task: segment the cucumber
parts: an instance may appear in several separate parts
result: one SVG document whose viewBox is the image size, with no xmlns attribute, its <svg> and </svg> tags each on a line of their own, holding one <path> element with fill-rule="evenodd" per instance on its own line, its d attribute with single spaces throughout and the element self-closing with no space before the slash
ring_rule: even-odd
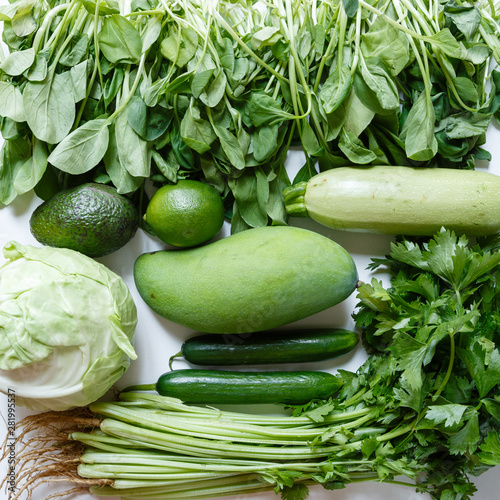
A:
<svg viewBox="0 0 500 500">
<path fill-rule="evenodd" d="M 134 277 L 137 290 L 145 302 L 159 315 L 198 332 L 224 334 L 238 334 L 267 330 L 288 324 L 326 309 L 343 301 L 354 291 L 357 283 L 357 271 L 353 260 L 346 250 L 332 240 L 313 231 L 289 226 L 268 226 L 243 231 L 200 247 L 181 250 L 165 250 L 140 255 L 134 264 Z"/>
<path fill-rule="evenodd" d="M 340 230 L 420 236 L 431 236 L 444 227 L 457 233 L 477 236 L 494 234 L 500 231 L 500 176 L 481 171 L 440 168 L 417 168 L 397 166 L 375 166 L 371 167 L 345 167 L 335 168 L 314 176 L 307 182 L 299 183 L 284 190 L 286 211 L 292 216 L 308 216 L 326 226 Z"/>
<path fill-rule="evenodd" d="M 285 331 L 268 331 L 244 336 L 238 335 L 225 335 L 213 334 L 199 335 L 188 339 L 183 343 L 180 353 L 172 358 L 182 355 L 189 363 L 197 365 L 228 366 L 311 362 L 316 362 L 335 358 L 348 353 L 354 349 L 360 340 L 355 332 L 343 329 L 325 328 Z"/>
<path fill-rule="evenodd" d="M 326 372 L 316 371 L 286 371 L 248 372 L 190 369 L 170 371 L 160 376 L 156 384 L 133 386 L 126 389 L 126 391 L 145 390 L 155 390 L 161 395 L 179 399 L 186 403 L 199 404 L 303 404 L 315 399 L 326 399 L 335 395 L 341 389 L 343 382 L 342 378 Z"/>
</svg>

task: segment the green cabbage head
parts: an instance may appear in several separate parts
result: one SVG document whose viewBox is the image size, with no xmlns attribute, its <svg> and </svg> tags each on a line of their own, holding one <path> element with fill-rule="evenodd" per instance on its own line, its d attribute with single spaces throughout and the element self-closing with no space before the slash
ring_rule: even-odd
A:
<svg viewBox="0 0 500 500">
<path fill-rule="evenodd" d="M 61 248 L 24 246 L 11 240 L 2 250 L 7 261 L 0 269 L 0 392 L 15 394 L 17 404 L 36 410 L 61 410 L 89 404 L 104 395 L 128 368 L 131 360 L 137 357 L 131 342 L 137 321 L 137 310 L 125 281 L 102 264 L 75 251 Z"/>
</svg>

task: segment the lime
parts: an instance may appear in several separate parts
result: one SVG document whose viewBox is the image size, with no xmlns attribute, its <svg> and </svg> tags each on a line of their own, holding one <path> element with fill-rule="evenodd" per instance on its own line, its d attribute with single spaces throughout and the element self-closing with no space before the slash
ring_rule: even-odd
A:
<svg viewBox="0 0 500 500">
<path fill-rule="evenodd" d="M 221 196 L 213 187 L 200 181 L 190 180 L 180 180 L 176 184 L 163 186 L 153 195 L 146 209 L 145 220 L 151 230 L 159 239 L 168 244 L 179 247 L 189 247 L 198 245 L 209 240 L 217 234 L 222 227 L 224 220 L 224 208 Z"/>
</svg>

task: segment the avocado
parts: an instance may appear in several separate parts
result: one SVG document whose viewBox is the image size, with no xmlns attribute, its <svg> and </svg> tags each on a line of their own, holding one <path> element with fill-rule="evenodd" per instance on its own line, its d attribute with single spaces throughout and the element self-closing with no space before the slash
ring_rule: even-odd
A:
<svg viewBox="0 0 500 500">
<path fill-rule="evenodd" d="M 61 191 L 37 207 L 30 218 L 30 228 L 33 235 L 38 242 L 48 246 L 69 248 L 80 252 L 90 257 L 99 257 L 114 252 L 126 244 L 134 235 L 138 227 L 140 218 L 136 207 L 127 197 L 120 195 L 114 187 L 96 183 L 86 183 L 79 186 Z"/>
</svg>

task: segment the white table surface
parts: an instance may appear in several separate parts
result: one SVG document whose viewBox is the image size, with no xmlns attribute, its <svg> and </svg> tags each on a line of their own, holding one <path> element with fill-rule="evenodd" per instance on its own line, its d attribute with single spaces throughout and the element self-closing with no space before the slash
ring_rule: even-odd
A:
<svg viewBox="0 0 500 500">
<path fill-rule="evenodd" d="M 141 299 L 135 287 L 132 274 L 133 263 L 141 253 L 165 248 L 158 240 L 139 230 L 135 237 L 124 247 L 111 255 L 97 259 L 122 277 L 130 288 L 138 309 L 138 324 L 135 336 L 135 347 L 139 356 L 116 386 L 123 387 L 133 384 L 154 382 L 161 374 L 168 370 L 168 360 L 171 355 L 178 352 L 182 341 L 192 335 L 192 331 L 161 318 L 150 310 Z M 371 280 L 371 274 L 366 269 L 372 257 L 383 257 L 388 251 L 391 238 L 387 236 L 350 233 L 326 229 L 313 221 L 295 218 L 292 223 L 319 232 L 340 243 L 355 259 L 361 280 Z M 429 496 L 420 494 L 409 488 L 375 483 L 350 485 L 342 490 L 328 491 L 319 486 L 311 487 L 310 500 L 427 500 Z M 23 244 L 39 245 L 29 231 L 29 220 L 32 210 L 42 202 L 32 192 L 18 198 L 9 206 L 0 208 L 0 249 L 8 240 L 16 240 Z M 354 324 L 351 315 L 357 301 L 354 295 L 337 306 L 296 323 L 290 326 L 335 327 L 353 328 Z M 358 346 L 354 352 L 339 359 L 312 365 L 300 365 L 305 369 L 319 369 L 334 373 L 339 367 L 354 371 L 367 357 L 362 347 Z M 474 498 L 478 500 L 495 500 L 499 498 L 500 468 L 496 467 L 475 480 L 478 490 Z M 486 170 L 500 175 L 500 128 L 493 123 L 488 132 L 486 147 L 493 155 L 493 161 L 487 166 L 480 165 Z M 302 152 L 290 151 L 287 163 L 291 178 L 302 163 Z M 271 493 L 223 497 L 229 500 L 274 500 L 279 497 Z M 60 490 L 54 485 L 49 485 L 35 492 L 32 500 L 41 500 L 50 494 Z M 6 397 L 0 394 L 0 410 L 5 420 L 6 414 Z M 91 495 L 81 494 L 71 498 L 78 500 L 89 500 L 97 498 Z M 27 412 L 21 408 L 17 408 L 16 420 L 20 420 Z M 3 440 L 6 430 L 0 418 L 0 436 Z M 10 499 L 6 491 L 1 489 L 0 500 Z M 227 222 L 219 236 L 227 236 L 229 229 Z M 180 368 L 189 366 L 179 359 L 174 366 Z M 4 258 L 0 252 L 0 266 Z M 0 0 L 1 5 L 7 0 Z"/>
</svg>

